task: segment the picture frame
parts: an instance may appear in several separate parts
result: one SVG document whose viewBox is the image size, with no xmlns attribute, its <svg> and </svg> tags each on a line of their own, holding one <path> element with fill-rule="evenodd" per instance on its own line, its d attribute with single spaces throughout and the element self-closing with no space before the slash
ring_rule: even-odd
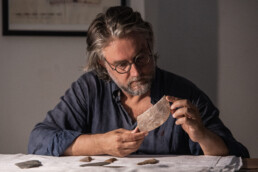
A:
<svg viewBox="0 0 258 172">
<path fill-rule="evenodd" d="M 3 30 L 2 34 L 5 36 L 86 36 L 88 27 L 97 14 L 104 11 L 111 6 L 126 6 L 126 0 L 2 0 L 2 18 L 3 16 L 2 25 Z"/>
</svg>

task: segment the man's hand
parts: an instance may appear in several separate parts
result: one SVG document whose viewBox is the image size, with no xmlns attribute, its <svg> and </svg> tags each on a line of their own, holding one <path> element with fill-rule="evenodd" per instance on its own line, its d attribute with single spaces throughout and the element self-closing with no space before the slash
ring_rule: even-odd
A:
<svg viewBox="0 0 258 172">
<path fill-rule="evenodd" d="M 126 156 L 138 150 L 145 137 L 148 133 L 146 132 L 139 132 L 139 130 L 137 127 L 136 129 L 132 131 L 124 129 L 120 128 L 122 129 L 117 129 L 104 134 L 103 137 L 103 142 L 100 143 L 105 153 L 113 156 L 122 157 Z"/>
<path fill-rule="evenodd" d="M 166 96 L 167 100 L 173 103 L 171 106 L 171 113 L 173 117 L 177 119 L 175 123 L 177 125 L 181 125 L 184 130 L 189 136 L 192 141 L 197 142 L 199 143 L 204 153 L 204 155 L 208 155 L 221 156 L 228 155 L 229 151 L 227 147 L 224 142 L 219 136 L 205 128 L 202 122 L 199 111 L 189 100 L 181 99 L 174 97 L 170 96 Z"/>
<path fill-rule="evenodd" d="M 83 134 L 78 137 L 77 138 L 66 150 L 63 154 L 64 155 L 72 156 L 93 155 L 101 155 L 106 154 L 115 156 L 119 157 L 123 157 L 128 155 L 138 150 L 140 146 L 144 139 L 148 134 L 147 132 L 140 132 L 138 128 L 135 128 L 133 131 L 124 129 L 118 129 L 102 134 Z"/>
<path fill-rule="evenodd" d="M 187 134 L 188 132 L 188 134 L 192 141 L 197 142 L 204 137 L 204 133 L 205 129 L 202 123 L 202 122 L 198 109 L 189 101 L 185 99 L 181 99 L 174 97 L 170 96 L 166 96 L 167 100 L 173 103 L 171 106 L 171 113 L 173 117 L 177 119 L 175 124 L 177 125 L 181 125 Z"/>
</svg>

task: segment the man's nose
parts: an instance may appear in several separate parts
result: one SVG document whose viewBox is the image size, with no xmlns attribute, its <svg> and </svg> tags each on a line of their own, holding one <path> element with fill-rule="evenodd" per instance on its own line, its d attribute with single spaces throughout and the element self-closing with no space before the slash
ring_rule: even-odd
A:
<svg viewBox="0 0 258 172">
<path fill-rule="evenodd" d="M 138 67 L 133 63 L 130 70 L 130 75 L 133 76 L 139 76 L 140 74 L 140 72 L 139 67 Z"/>
</svg>

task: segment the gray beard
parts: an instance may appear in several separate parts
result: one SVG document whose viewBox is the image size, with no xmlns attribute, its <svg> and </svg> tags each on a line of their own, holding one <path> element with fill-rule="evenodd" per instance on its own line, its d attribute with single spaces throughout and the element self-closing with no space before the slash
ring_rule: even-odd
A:
<svg viewBox="0 0 258 172">
<path fill-rule="evenodd" d="M 127 93 L 134 96 L 138 96 L 142 95 L 146 93 L 150 90 L 151 86 L 151 84 L 152 78 L 148 78 L 148 81 L 145 81 L 147 82 L 138 86 L 139 89 L 132 89 L 131 84 L 136 81 L 142 80 L 142 78 L 140 77 L 136 77 L 138 78 L 132 78 L 131 80 L 126 86 L 118 85 L 118 87 Z"/>
<path fill-rule="evenodd" d="M 138 96 L 143 95 L 149 91 L 151 87 L 152 81 L 155 76 L 155 67 L 154 70 L 149 75 L 145 76 L 142 77 L 142 76 L 131 78 L 129 80 L 127 84 L 125 85 L 120 84 L 117 79 L 118 78 L 114 77 L 108 70 L 109 75 L 111 78 L 117 85 L 120 89 L 129 94 L 134 96 Z M 137 83 L 137 88 L 139 89 L 133 89 L 132 87 L 132 83 L 136 82 L 140 82 L 138 81 L 142 81 L 144 82 L 143 84 L 139 83 Z"/>
</svg>

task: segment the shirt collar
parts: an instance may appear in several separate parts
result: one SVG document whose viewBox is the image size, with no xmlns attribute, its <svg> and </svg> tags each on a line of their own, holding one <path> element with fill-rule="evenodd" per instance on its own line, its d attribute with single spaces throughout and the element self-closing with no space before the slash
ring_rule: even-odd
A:
<svg viewBox="0 0 258 172">
<path fill-rule="evenodd" d="M 111 91 L 113 99 L 115 99 L 117 103 L 118 102 L 121 102 L 121 90 L 113 80 L 110 81 L 111 87 Z"/>
</svg>

